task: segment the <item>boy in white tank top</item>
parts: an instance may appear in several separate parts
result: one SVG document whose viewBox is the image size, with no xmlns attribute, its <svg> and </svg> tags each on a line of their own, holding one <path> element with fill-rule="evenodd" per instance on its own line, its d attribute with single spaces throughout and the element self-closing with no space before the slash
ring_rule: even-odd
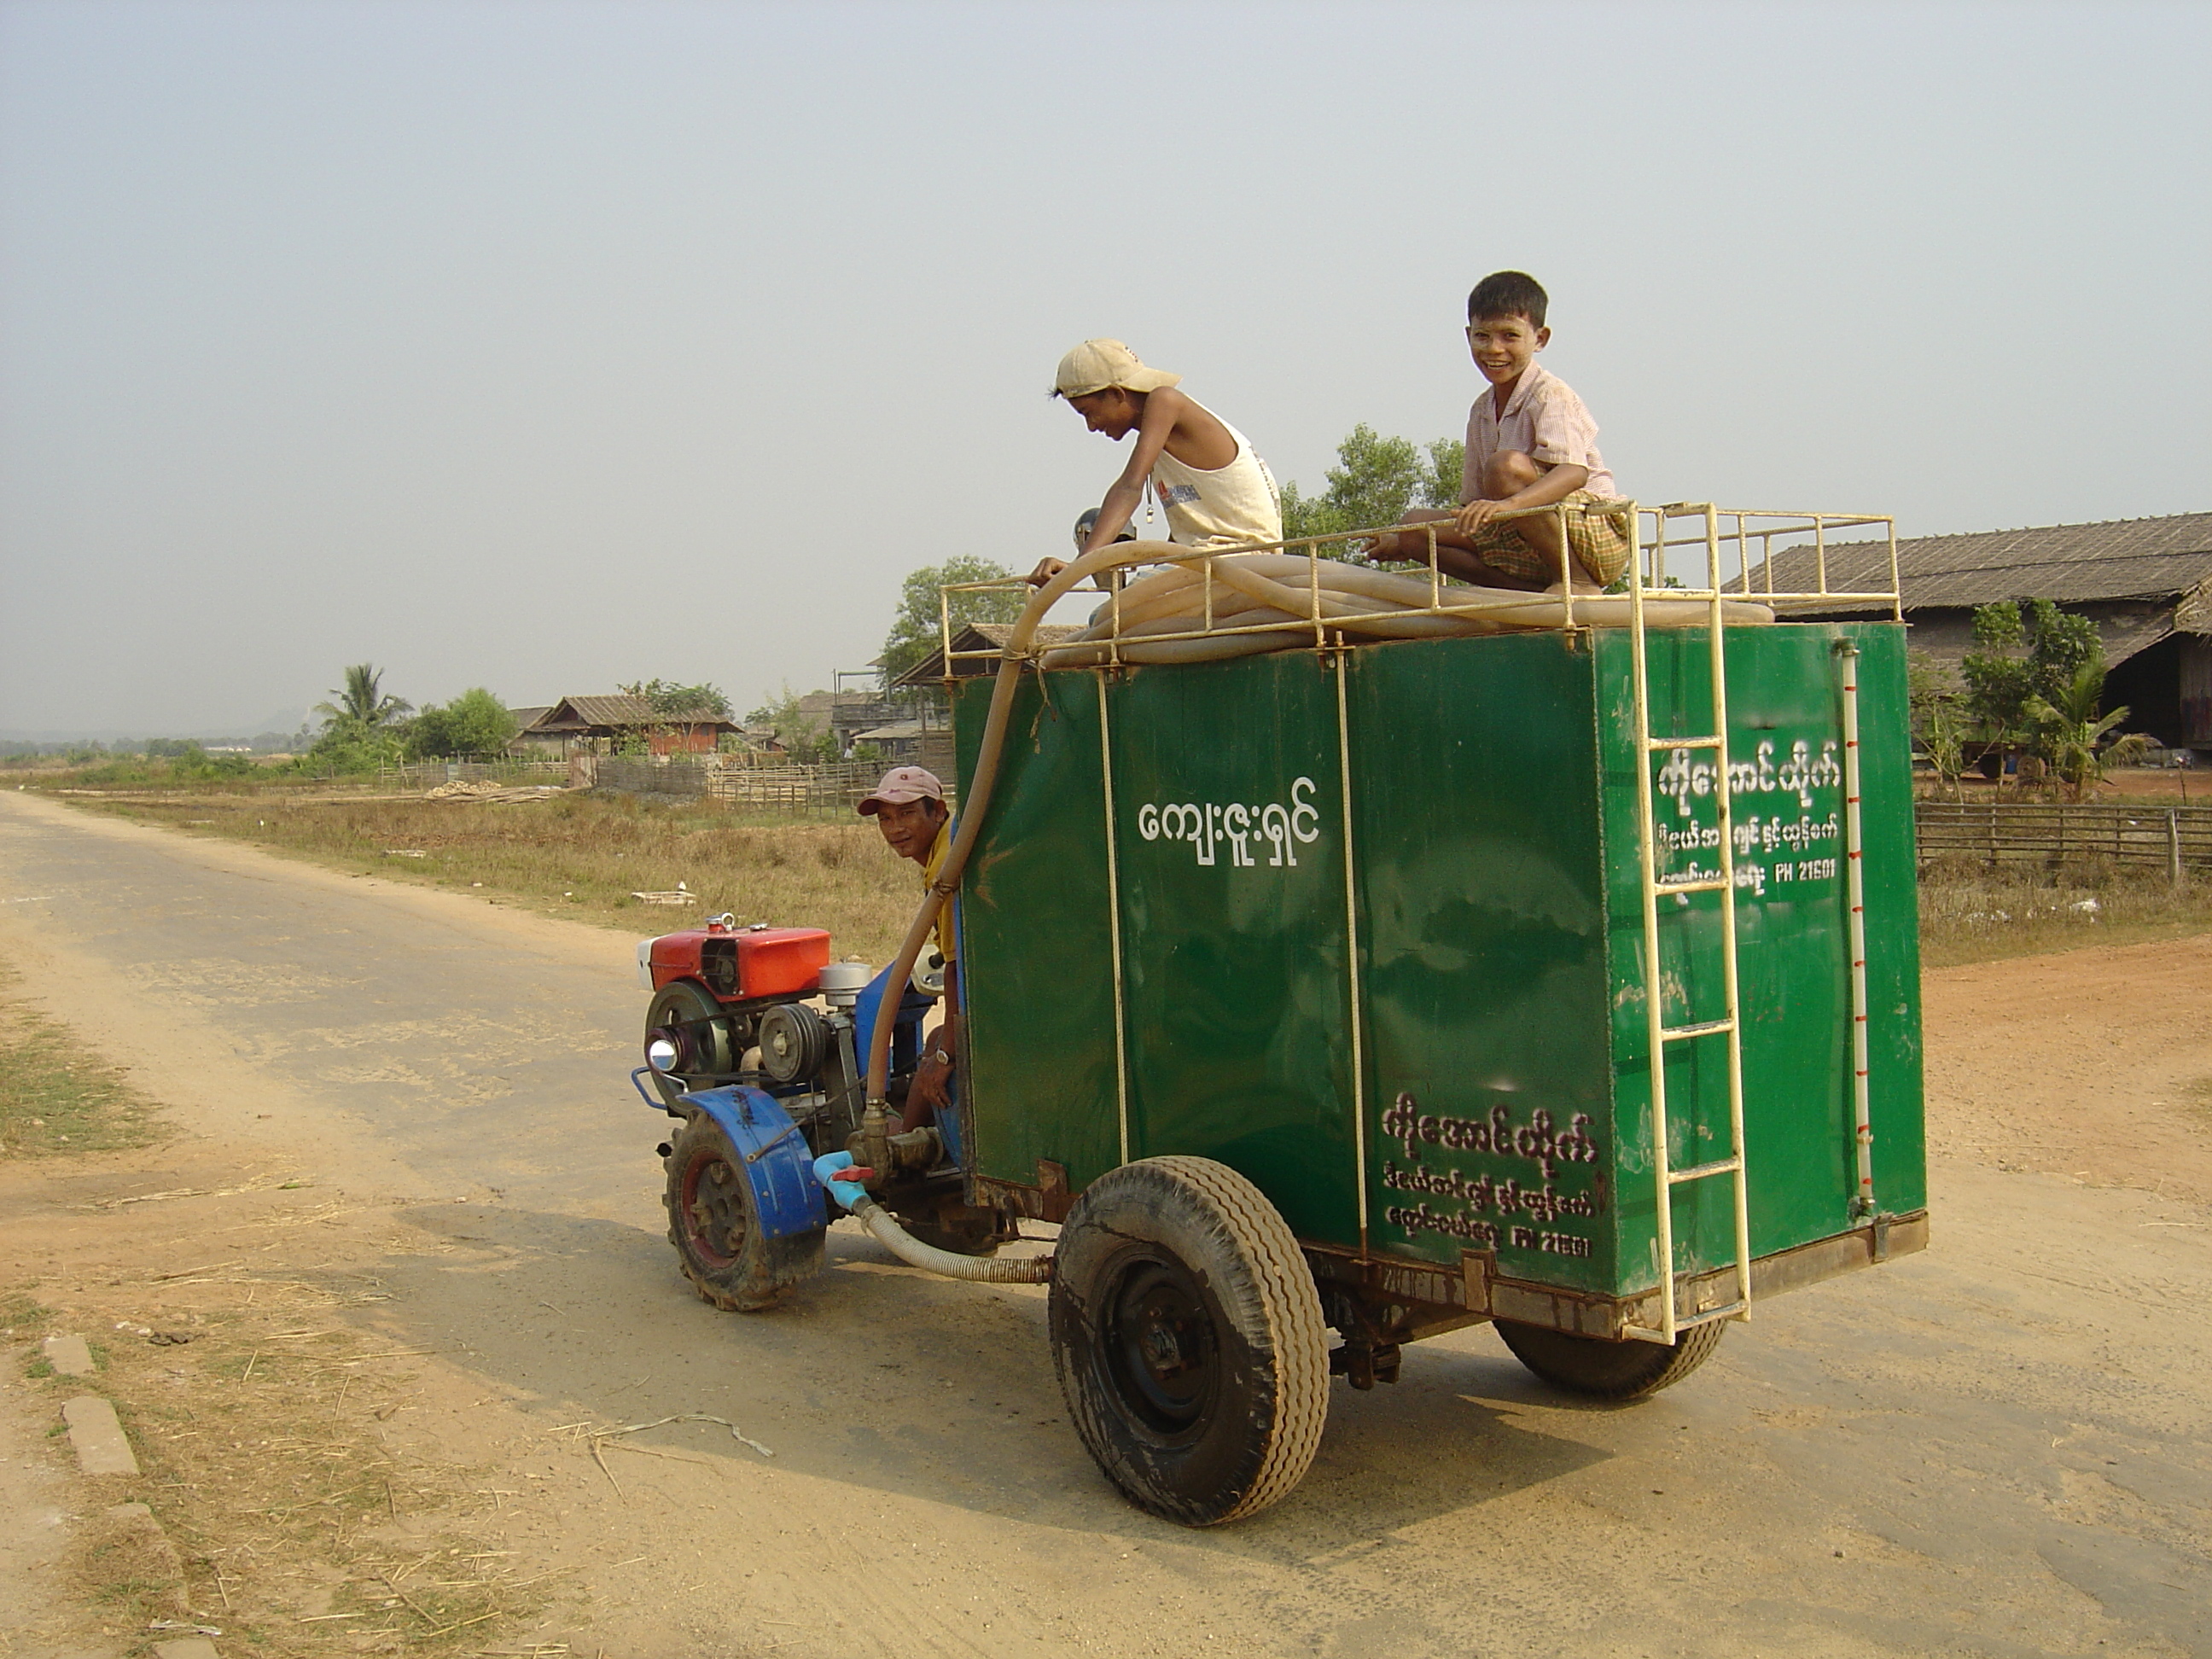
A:
<svg viewBox="0 0 2212 1659">
<path fill-rule="evenodd" d="M 1221 549 L 1279 542 L 1282 536 L 1279 492 L 1269 471 L 1241 433 L 1176 389 L 1180 376 L 1146 366 L 1121 341 L 1100 339 L 1084 342 L 1060 360 L 1052 395 L 1065 398 L 1091 429 L 1119 442 L 1133 430 L 1139 439 L 1124 471 L 1107 492 L 1079 553 L 1087 553 L 1115 542 L 1134 515 L 1148 479 L 1167 514 L 1170 539 L 1184 545 Z M 1028 579 L 1040 586 L 1064 568 L 1064 562 L 1048 557 Z"/>
</svg>

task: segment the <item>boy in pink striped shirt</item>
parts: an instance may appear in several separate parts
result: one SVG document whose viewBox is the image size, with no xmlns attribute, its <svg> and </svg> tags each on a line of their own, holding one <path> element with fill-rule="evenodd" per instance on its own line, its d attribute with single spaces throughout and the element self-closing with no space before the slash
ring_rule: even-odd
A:
<svg viewBox="0 0 2212 1659">
<path fill-rule="evenodd" d="M 1559 516 L 1547 514 L 1498 520 L 1499 513 L 1543 506 L 1599 507 L 1620 497 L 1595 445 L 1596 424 L 1574 391 L 1534 362 L 1550 339 L 1546 290 L 1526 273 L 1503 270 L 1484 278 L 1469 295 L 1468 336 L 1471 356 L 1490 385 L 1469 412 L 1460 508 L 1452 514 L 1418 508 L 1405 514 L 1401 525 L 1437 524 L 1437 562 L 1445 573 L 1479 585 L 1528 590 L 1558 586 L 1565 556 L 1571 555 L 1576 586 L 1603 588 L 1626 574 L 1631 550 L 1626 514 L 1569 513 L 1563 543 Z M 1427 534 L 1402 532 L 1380 537 L 1366 550 L 1370 560 L 1427 560 Z"/>
</svg>

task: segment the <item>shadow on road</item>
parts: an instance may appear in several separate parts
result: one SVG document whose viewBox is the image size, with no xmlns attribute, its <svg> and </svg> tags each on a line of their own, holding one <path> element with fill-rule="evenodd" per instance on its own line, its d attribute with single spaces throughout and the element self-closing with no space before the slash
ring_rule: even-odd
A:
<svg viewBox="0 0 2212 1659">
<path fill-rule="evenodd" d="M 724 1315 L 690 1293 L 664 1239 L 618 1223 L 495 1206 L 441 1204 L 399 1211 L 399 1217 L 456 1248 L 452 1255 L 390 1257 L 380 1271 L 397 1299 L 380 1307 L 380 1333 L 436 1349 L 560 1424 L 591 1418 L 613 1425 L 694 1410 L 727 1418 L 775 1451 L 775 1468 L 1043 1525 L 1157 1537 L 1164 1526 L 1128 1506 L 1104 1481 L 1068 1427 L 1047 1340 L 1042 1290 L 945 1282 L 903 1267 L 848 1225 L 831 1230 L 823 1274 L 766 1314 Z M 1305 1486 L 1277 1510 L 1237 1529 L 1171 1534 L 1241 1554 L 1320 1556 L 1361 1547 L 1400 1528 L 1550 1481 L 1604 1458 L 1602 1450 L 1516 1424 L 1511 1404 L 1537 1388 L 1510 1358 L 1416 1347 L 1400 1384 L 1362 1395 L 1336 1386 L 1328 1437 Z M 637 1437 L 718 1460 L 759 1461 L 714 1425 L 672 1425 Z"/>
</svg>

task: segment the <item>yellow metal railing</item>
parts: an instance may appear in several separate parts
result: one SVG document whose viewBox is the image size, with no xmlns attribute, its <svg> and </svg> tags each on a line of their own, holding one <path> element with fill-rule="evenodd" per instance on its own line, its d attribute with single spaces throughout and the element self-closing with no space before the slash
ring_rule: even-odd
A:
<svg viewBox="0 0 2212 1659">
<path fill-rule="evenodd" d="M 1778 612 L 1880 606 L 1903 620 L 1894 520 L 1887 515 L 1723 507 L 1685 502 L 1651 507 L 1625 502 L 1552 505 L 1494 515 L 1492 524 L 1548 514 L 1559 520 L 1562 553 L 1560 579 L 1550 590 L 1522 592 L 1470 586 L 1445 574 L 1437 538 L 1450 521 L 1349 531 L 1226 549 L 1186 549 L 1163 543 L 1139 569 L 1192 571 L 1181 609 L 1133 605 L 1127 586 L 1116 585 L 1078 638 L 1033 648 L 1044 659 L 1060 653 L 1067 665 L 1121 665 L 1127 647 L 1243 639 L 1251 648 L 1332 648 L 1363 639 L 1490 630 L 1637 625 L 1630 592 L 1598 592 L 1576 575 L 1567 534 L 1570 516 L 1614 517 L 1636 526 L 1630 576 L 1616 587 L 1639 586 L 1679 621 L 1681 601 L 1758 605 Z M 1000 659 L 997 647 L 956 651 L 955 594 L 1022 590 L 1024 582 L 998 580 L 949 585 L 940 589 L 940 635 L 946 676 Z M 1359 544 L 1396 531 L 1425 542 L 1425 556 L 1390 569 L 1342 556 Z M 1831 561 L 1877 579 L 1845 586 L 1831 582 Z M 1674 568 L 1692 552 L 1698 580 L 1686 584 Z M 1283 570 L 1280 555 L 1303 562 L 1303 580 Z M 1262 575 L 1249 562 L 1254 556 L 1279 556 Z M 1723 612 L 1723 621 L 1765 620 L 1747 613 Z M 1875 532 L 1838 542 L 1838 532 Z M 1239 561 L 1244 568 L 1224 569 L 1222 559 Z"/>
</svg>

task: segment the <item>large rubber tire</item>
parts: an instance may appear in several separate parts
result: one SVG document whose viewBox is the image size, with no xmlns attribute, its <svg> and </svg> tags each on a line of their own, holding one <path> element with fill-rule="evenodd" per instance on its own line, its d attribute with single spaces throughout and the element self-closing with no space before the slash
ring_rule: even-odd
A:
<svg viewBox="0 0 2212 1659">
<path fill-rule="evenodd" d="M 1170 1156 L 1121 1166 L 1091 1185 L 1077 1201 L 1060 1233 L 1049 1298 L 1049 1324 L 1060 1386 L 1079 1436 L 1107 1476 L 1139 1508 L 1190 1526 L 1214 1525 L 1248 1516 L 1284 1498 L 1304 1476 L 1321 1443 L 1330 1385 L 1322 1309 L 1310 1268 L 1282 1217 L 1249 1180 L 1211 1159 Z"/>
<path fill-rule="evenodd" d="M 771 1240 L 762 1237 L 753 1191 L 741 1168 L 741 1160 L 719 1124 L 700 1111 L 676 1134 L 664 1164 L 667 1177 L 665 1198 L 670 1218 L 669 1234 L 684 1274 L 702 1298 L 727 1311 L 752 1312 L 769 1308 L 795 1284 L 818 1273 L 823 1259 L 825 1227 Z"/>
<path fill-rule="evenodd" d="M 715 1087 L 715 1075 L 735 1071 L 737 1063 L 728 1018 L 717 1000 L 702 986 L 690 981 L 678 979 L 660 988 L 650 1003 L 644 1029 L 648 1033 L 663 1026 L 684 1025 L 692 1028 L 695 1046 L 706 1064 L 689 1074 L 677 1075 L 653 1073 L 653 1082 L 668 1106 L 675 1107 L 688 1087 Z"/>
<path fill-rule="evenodd" d="M 1672 1346 L 1633 1340 L 1615 1342 L 1501 1320 L 1495 1322 L 1498 1333 L 1513 1355 L 1538 1376 L 1564 1389 L 1600 1400 L 1624 1401 L 1642 1398 L 1678 1382 L 1703 1364 L 1718 1346 L 1727 1322 L 1717 1321 L 1683 1331 Z"/>
</svg>

